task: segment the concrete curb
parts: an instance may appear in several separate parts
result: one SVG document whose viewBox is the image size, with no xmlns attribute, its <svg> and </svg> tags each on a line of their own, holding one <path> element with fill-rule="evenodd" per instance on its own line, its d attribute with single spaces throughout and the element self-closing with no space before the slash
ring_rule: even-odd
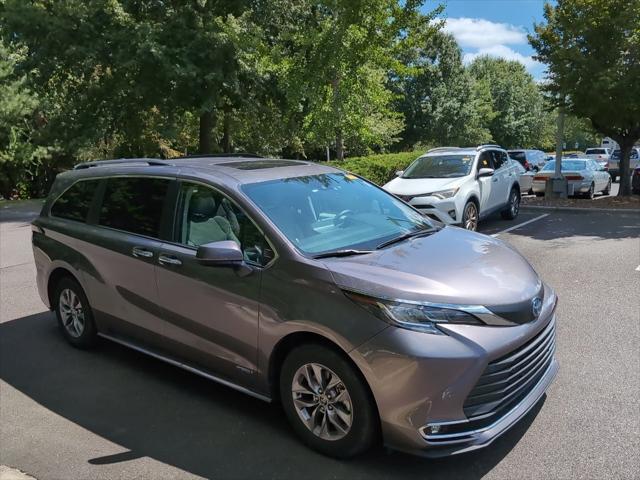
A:
<svg viewBox="0 0 640 480">
<path fill-rule="evenodd" d="M 579 207 L 557 206 L 542 206 L 521 204 L 521 210 L 548 211 L 559 211 L 582 212 L 588 213 L 589 212 L 598 212 L 621 213 L 625 213 L 640 214 L 640 209 L 620 208 L 597 208 Z"/>
</svg>

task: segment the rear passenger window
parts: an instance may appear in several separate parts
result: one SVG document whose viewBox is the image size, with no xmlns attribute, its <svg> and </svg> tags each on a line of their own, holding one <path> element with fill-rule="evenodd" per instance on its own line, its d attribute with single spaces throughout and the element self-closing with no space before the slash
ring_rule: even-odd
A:
<svg viewBox="0 0 640 480">
<path fill-rule="evenodd" d="M 94 194 L 99 180 L 83 180 L 77 182 L 64 192 L 54 203 L 51 208 L 51 215 L 55 217 L 78 221 L 85 222 L 90 209 Z"/>
<path fill-rule="evenodd" d="M 164 203 L 170 181 L 166 179 L 148 178 L 115 177 L 108 179 L 103 201 L 99 217 L 99 224 L 105 226 L 132 233 L 158 238 Z"/>
</svg>

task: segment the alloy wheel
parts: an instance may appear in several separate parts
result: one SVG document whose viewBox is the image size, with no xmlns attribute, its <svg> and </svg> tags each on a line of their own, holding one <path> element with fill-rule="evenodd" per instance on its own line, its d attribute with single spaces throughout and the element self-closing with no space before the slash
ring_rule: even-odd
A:
<svg viewBox="0 0 640 480">
<path fill-rule="evenodd" d="M 519 195 L 517 191 L 513 190 L 511 196 L 511 212 L 514 219 L 517 215 L 519 211 L 520 199 Z"/>
<path fill-rule="evenodd" d="M 478 219 L 478 214 L 476 205 L 472 202 L 469 202 L 466 206 L 464 212 L 464 228 L 468 230 L 474 231 L 477 229 Z"/>
<path fill-rule="evenodd" d="M 58 306 L 63 325 L 66 331 L 74 338 L 80 337 L 84 331 L 85 327 L 85 315 L 83 306 L 77 294 L 72 290 L 67 288 L 61 291 Z"/>
<path fill-rule="evenodd" d="M 332 441 L 339 440 L 349 433 L 353 422 L 353 407 L 351 398 L 345 385 L 338 375 L 323 365 L 316 363 L 309 363 L 303 365 L 298 369 L 293 377 L 291 388 L 294 407 L 299 417 L 303 423 L 313 434 L 322 439 Z"/>
</svg>

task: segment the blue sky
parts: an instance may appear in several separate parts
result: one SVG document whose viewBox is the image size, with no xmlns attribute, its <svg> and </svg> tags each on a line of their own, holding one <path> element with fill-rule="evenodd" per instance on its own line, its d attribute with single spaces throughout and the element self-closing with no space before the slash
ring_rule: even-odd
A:
<svg viewBox="0 0 640 480">
<path fill-rule="evenodd" d="M 463 50 L 465 62 L 469 62 L 476 56 L 484 54 L 520 61 L 537 81 L 544 77 L 544 66 L 531 59 L 533 52 L 527 41 L 526 34 L 532 32 L 534 22 L 542 22 L 544 0 L 442 0 L 445 6 L 442 16 L 446 19 L 445 30 L 454 35 Z M 437 5 L 436 1 L 431 0 L 426 2 L 423 8 L 427 11 Z"/>
</svg>

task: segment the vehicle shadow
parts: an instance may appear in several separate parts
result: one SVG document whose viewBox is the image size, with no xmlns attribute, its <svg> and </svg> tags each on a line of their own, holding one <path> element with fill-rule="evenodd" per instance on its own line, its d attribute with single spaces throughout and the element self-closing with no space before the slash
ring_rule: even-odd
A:
<svg viewBox="0 0 640 480">
<path fill-rule="evenodd" d="M 127 449 L 124 453 L 95 458 L 77 458 L 72 461 L 95 465 L 114 464 L 142 457 L 149 457 L 197 475 L 209 478 L 283 478 L 304 476 L 304 478 L 395 478 L 414 477 L 475 479 L 483 477 L 507 455 L 525 433 L 542 407 L 543 400 L 517 425 L 488 449 L 448 459 L 430 460 L 389 451 L 379 447 L 351 461 L 339 461 L 319 455 L 300 444 L 288 426 L 281 409 L 104 340 L 95 351 L 81 351 L 68 346 L 58 331 L 52 313 L 44 312 L 0 324 L 0 377 L 10 385 L 51 411 L 86 429 Z"/>
</svg>

